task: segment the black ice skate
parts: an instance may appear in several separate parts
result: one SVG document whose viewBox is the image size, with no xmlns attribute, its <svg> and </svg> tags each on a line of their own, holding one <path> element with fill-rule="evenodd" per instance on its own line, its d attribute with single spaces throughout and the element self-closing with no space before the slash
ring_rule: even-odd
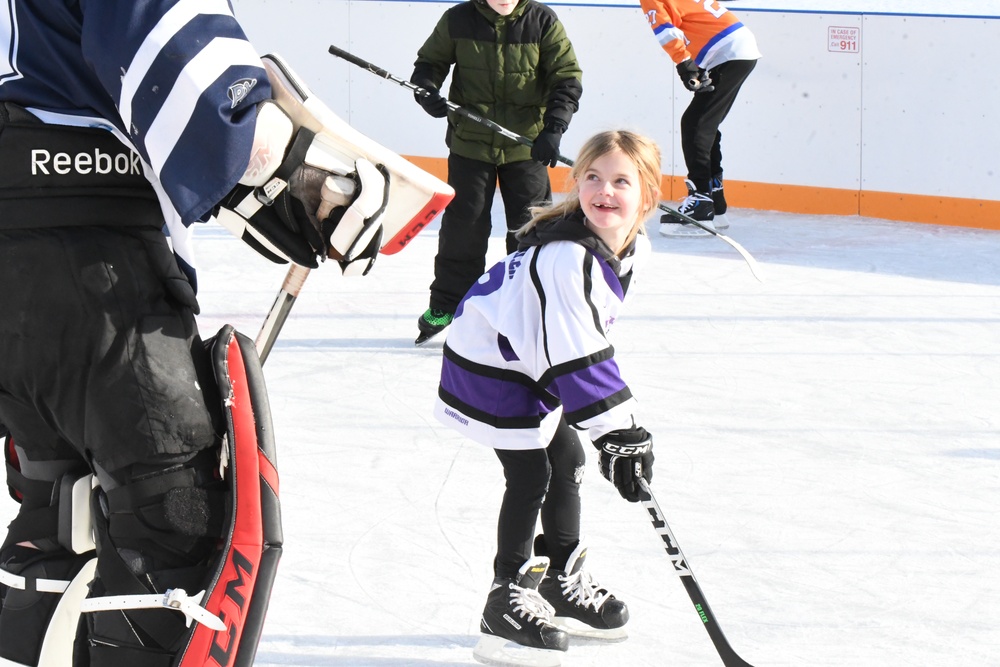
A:
<svg viewBox="0 0 1000 667">
<path fill-rule="evenodd" d="M 481 663 L 501 666 L 558 667 L 561 663 L 561 652 L 568 650 L 568 635 L 550 623 L 555 610 L 542 598 L 537 589 L 547 570 L 549 558 L 535 557 L 527 561 L 520 569 L 516 580 L 496 579 L 488 595 L 481 621 L 481 637 L 473 652 L 474 658 Z"/>
<path fill-rule="evenodd" d="M 629 619 L 629 613 L 626 605 L 593 579 L 583 568 L 587 550 L 579 545 L 568 558 L 565 571 L 550 569 L 539 587 L 539 592 L 555 610 L 552 622 L 572 636 L 607 641 L 622 641 L 628 637 L 624 627 Z"/>
<path fill-rule="evenodd" d="M 425 344 L 431 339 L 446 329 L 450 324 L 454 318 L 454 314 L 441 310 L 428 308 L 418 319 L 418 326 L 419 334 L 415 340 L 415 345 L 420 346 Z"/>
<path fill-rule="evenodd" d="M 694 185 L 689 179 L 687 183 L 688 195 L 677 208 L 677 212 L 695 220 L 711 230 L 716 230 L 713 221 L 715 216 L 714 203 L 711 193 L 697 192 Z M 660 235 L 674 237 L 710 236 L 710 232 L 696 225 L 683 222 L 683 218 L 671 212 L 667 212 L 660 217 Z"/>
<path fill-rule="evenodd" d="M 724 230 L 729 228 L 729 223 L 726 217 L 727 207 L 727 203 L 725 199 L 723 182 L 721 174 L 712 178 L 711 183 L 711 193 L 715 215 L 712 222 L 716 230 Z"/>
</svg>

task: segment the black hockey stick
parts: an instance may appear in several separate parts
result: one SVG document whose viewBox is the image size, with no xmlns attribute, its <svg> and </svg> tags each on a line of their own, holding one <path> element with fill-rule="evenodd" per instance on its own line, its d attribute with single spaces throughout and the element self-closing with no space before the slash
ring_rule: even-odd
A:
<svg viewBox="0 0 1000 667">
<path fill-rule="evenodd" d="M 304 283 L 310 272 L 310 269 L 296 264 L 292 264 L 286 275 L 281 288 L 270 310 L 254 343 L 261 363 L 263 365 Z"/>
<path fill-rule="evenodd" d="M 662 203 L 658 203 L 658 208 L 721 239 L 733 247 L 745 260 L 755 278 L 760 282 L 764 282 L 760 269 L 755 259 L 738 243 L 726 235 Z M 393 75 L 388 71 L 358 57 L 331 44 L 329 48 L 330 53 L 378 76 L 394 82 L 413 91 L 420 96 L 426 96 L 430 93 L 423 88 Z M 457 113 L 496 132 L 509 139 L 530 147 L 534 144 L 531 140 L 496 123 L 449 101 L 445 100 L 448 109 Z M 574 166 L 574 161 L 560 154 L 556 159 L 570 167 Z"/>
<path fill-rule="evenodd" d="M 680 578 L 723 662 L 726 667 L 753 667 L 740 657 L 729 644 L 705 598 L 657 502 L 647 482 L 640 477 L 639 483 L 643 492 L 640 501 L 649 514 L 653 527 L 662 540 L 676 572 Z"/>
<path fill-rule="evenodd" d="M 394 82 L 413 91 L 423 98 L 430 94 L 427 90 L 407 80 L 396 77 L 386 70 L 360 58 L 331 44 L 328 51 L 333 55 L 349 62 L 378 76 Z M 530 147 L 534 144 L 531 140 L 502 126 L 487 118 L 481 116 L 449 101 L 445 100 L 448 109 L 457 113 L 479 124 L 483 125 L 509 139 Z M 572 166 L 573 161 L 559 154 L 557 159 L 561 162 Z"/>
</svg>

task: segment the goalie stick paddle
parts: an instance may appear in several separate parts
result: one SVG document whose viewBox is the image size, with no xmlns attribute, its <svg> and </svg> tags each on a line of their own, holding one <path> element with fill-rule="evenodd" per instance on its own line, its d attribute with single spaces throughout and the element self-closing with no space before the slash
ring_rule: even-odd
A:
<svg viewBox="0 0 1000 667">
<path fill-rule="evenodd" d="M 283 326 L 294 303 L 306 279 L 310 273 L 310 269 L 293 263 L 287 273 L 280 290 L 271 308 L 266 317 L 255 342 L 255 347 L 262 365 L 265 361 L 280 331 Z"/>
<path fill-rule="evenodd" d="M 736 653 L 729 644 L 706 600 L 662 512 L 646 480 L 640 477 L 639 481 L 642 491 L 640 502 L 647 511 L 654 529 L 663 541 L 665 549 L 670 559 L 722 660 L 725 667 L 753 667 Z"/>
<path fill-rule="evenodd" d="M 333 55 L 385 79 L 395 82 L 421 96 L 427 96 L 429 91 L 406 80 L 395 76 L 386 70 L 331 44 L 328 51 Z M 662 210 L 682 218 L 685 223 L 696 226 L 728 243 L 743 257 L 755 278 L 764 283 L 763 275 L 755 259 L 736 241 L 712 228 L 659 202 L 658 207 Z M 483 117 L 455 104 L 449 100 L 445 100 L 448 109 L 488 128 L 509 139 L 530 147 L 534 144 L 530 139 L 508 129 L 489 119 Z M 556 157 L 558 161 L 572 167 L 575 161 L 560 154 Z"/>
</svg>

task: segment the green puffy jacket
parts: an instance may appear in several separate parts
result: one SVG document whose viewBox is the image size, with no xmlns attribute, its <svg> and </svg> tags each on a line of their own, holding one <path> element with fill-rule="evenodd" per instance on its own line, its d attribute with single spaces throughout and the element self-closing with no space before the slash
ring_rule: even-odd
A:
<svg viewBox="0 0 1000 667">
<path fill-rule="evenodd" d="M 534 0 L 522 0 L 509 16 L 500 16 L 483 0 L 468 0 L 446 10 L 432 33 L 419 50 L 411 82 L 439 89 L 454 65 L 448 99 L 457 105 L 493 121 L 507 129 L 533 140 L 546 124 L 565 130 L 578 107 L 582 92 L 581 71 L 572 46 L 553 9 Z M 499 164 L 530 160 L 530 148 L 451 111 L 446 140 L 451 151 L 463 157 Z"/>
</svg>

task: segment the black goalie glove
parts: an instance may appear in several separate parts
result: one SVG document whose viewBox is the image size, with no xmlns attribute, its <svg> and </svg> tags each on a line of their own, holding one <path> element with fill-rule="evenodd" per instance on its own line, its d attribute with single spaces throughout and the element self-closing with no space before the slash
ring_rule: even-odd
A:
<svg viewBox="0 0 1000 667">
<path fill-rule="evenodd" d="M 638 502 L 640 498 L 640 478 L 650 483 L 652 479 L 652 468 L 654 460 L 651 435 L 642 427 L 612 431 L 593 442 L 600 454 L 599 467 L 601 475 L 614 484 L 622 497 L 630 502 Z"/>
<path fill-rule="evenodd" d="M 348 163 L 341 152 L 325 144 L 324 137 L 302 127 L 294 132 L 291 120 L 277 104 L 267 101 L 260 105 L 252 156 L 245 175 L 213 212 L 220 223 L 266 258 L 277 263 L 291 262 L 316 269 L 319 259 L 331 258 L 339 261 L 345 273 L 367 273 L 379 250 L 381 239 L 379 219 L 386 207 L 389 188 L 389 172 L 361 157 Z"/>
</svg>

